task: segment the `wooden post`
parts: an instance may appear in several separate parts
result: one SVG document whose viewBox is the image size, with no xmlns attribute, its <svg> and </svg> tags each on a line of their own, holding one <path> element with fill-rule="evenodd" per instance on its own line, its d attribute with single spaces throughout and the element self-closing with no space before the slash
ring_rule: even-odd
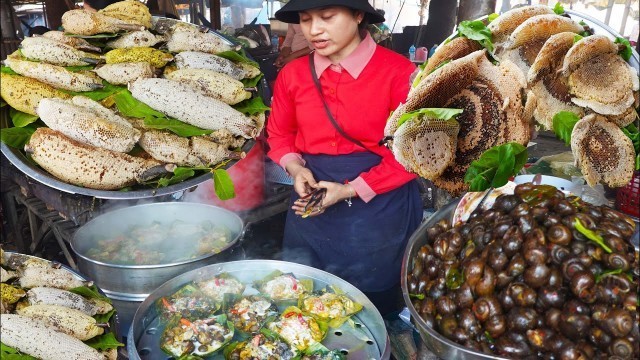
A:
<svg viewBox="0 0 640 360">
<path fill-rule="evenodd" d="M 47 25 L 49 29 L 54 30 L 58 29 L 61 25 L 61 19 L 63 14 L 67 11 L 73 9 L 69 5 L 66 0 L 44 0 L 47 21 Z"/>
<path fill-rule="evenodd" d="M 219 30 L 222 28 L 221 13 L 221 0 L 211 0 L 210 5 L 211 5 L 210 10 L 210 17 L 213 29 Z"/>
<path fill-rule="evenodd" d="M 417 48 L 421 46 L 430 47 L 435 44 L 439 44 L 452 33 L 456 22 L 457 1 L 443 0 L 431 0 L 429 6 L 427 24 L 420 29 L 420 41 L 415 44 Z"/>
</svg>

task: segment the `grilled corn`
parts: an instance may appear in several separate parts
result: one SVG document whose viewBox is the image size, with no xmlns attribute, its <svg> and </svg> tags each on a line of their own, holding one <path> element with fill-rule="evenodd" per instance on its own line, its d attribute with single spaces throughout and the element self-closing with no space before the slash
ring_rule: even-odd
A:
<svg viewBox="0 0 640 360">
<path fill-rule="evenodd" d="M 28 37 L 23 40 L 20 45 L 21 54 L 29 59 L 41 61 L 54 65 L 65 66 L 82 66 L 94 64 L 99 60 L 98 56 L 78 50 L 71 46 L 64 43 L 48 37 L 40 36 L 42 37 Z"/>
<path fill-rule="evenodd" d="M 1 301 L 7 304 L 13 304 L 17 302 L 27 294 L 24 290 L 5 283 L 0 283 L 0 295 Z"/>
<path fill-rule="evenodd" d="M 169 62 L 173 60 L 173 56 L 165 52 L 149 47 L 136 47 L 134 48 L 129 48 L 115 49 L 110 51 L 105 54 L 105 59 L 107 64 L 135 62 L 148 62 L 153 66 L 159 68 L 163 67 Z"/>
<path fill-rule="evenodd" d="M 94 318 L 78 310 L 58 305 L 34 305 L 25 307 L 16 311 L 20 315 L 39 320 L 61 332 L 83 341 L 87 340 L 104 333 L 104 328 L 98 325 Z"/>
<path fill-rule="evenodd" d="M 176 66 L 180 69 L 205 69 L 220 72 L 228 75 L 237 80 L 245 79 L 245 70 L 230 60 L 218 56 L 200 52 L 188 51 L 178 53 L 175 57 Z"/>
<path fill-rule="evenodd" d="M 19 283 L 22 288 L 32 288 L 41 286 L 45 286 L 63 289 L 67 290 L 85 285 L 85 282 L 77 278 L 70 272 L 62 268 L 55 268 L 50 265 L 52 264 L 45 264 L 38 262 L 27 262 L 19 267 L 17 270 L 19 277 Z"/>
<path fill-rule="evenodd" d="M 115 122 L 91 109 L 83 106 L 79 106 L 68 100 L 54 99 L 44 99 L 38 105 L 37 112 L 41 119 L 49 128 L 59 131 L 72 139 L 94 146 L 113 151 L 126 153 L 132 150 L 140 136 L 140 132 L 123 119 Z"/>
<path fill-rule="evenodd" d="M 197 51 L 211 54 L 215 54 L 226 51 L 232 50 L 232 47 L 226 43 L 218 36 L 212 33 L 195 32 L 185 31 L 178 31 L 171 34 L 167 43 L 167 49 L 171 52 L 175 53 L 185 51 Z"/>
<path fill-rule="evenodd" d="M 251 97 L 251 93 L 245 90 L 243 83 L 232 78 L 228 75 L 210 70 L 200 69 L 181 69 L 165 75 L 166 78 L 183 83 L 205 95 L 219 100 L 227 104 L 233 105 L 238 103 Z"/>
<path fill-rule="evenodd" d="M 152 17 L 148 8 L 148 7 L 138 0 L 126 0 L 113 3 L 98 11 L 98 13 L 124 21 L 131 24 L 141 25 L 147 28 L 152 27 L 151 21 Z"/>
<path fill-rule="evenodd" d="M 92 12 L 85 10 L 76 9 L 65 12 L 62 17 L 62 26 L 67 33 L 82 35 L 93 35 L 103 33 L 114 33 L 125 30 L 132 31 L 144 30 L 144 26 L 128 23 L 122 20 L 118 19 L 99 13 Z"/>
<path fill-rule="evenodd" d="M 212 142 L 201 137 L 184 138 L 170 133 L 156 130 L 149 130 L 144 133 L 140 139 L 139 145 L 155 159 L 164 162 L 174 163 L 180 166 L 209 166 L 217 164 L 226 159 L 237 159 L 243 157 L 244 154 L 230 151 L 225 147 Z"/>
<path fill-rule="evenodd" d="M 164 37 L 157 36 L 146 30 L 137 31 L 122 35 L 118 39 L 111 41 L 107 42 L 106 46 L 114 49 L 119 48 L 146 47 L 151 47 L 162 41 Z"/>
<path fill-rule="evenodd" d="M 27 291 L 27 301 L 29 305 L 57 305 L 78 310 L 88 315 L 93 316 L 97 314 L 106 314 L 114 308 L 111 305 L 105 302 L 98 304 L 88 300 L 80 295 L 65 290 L 48 287 L 36 287 Z"/>
<path fill-rule="evenodd" d="M 44 98 L 70 98 L 71 96 L 51 86 L 31 78 L 13 74 L 0 73 L 0 93 L 3 99 L 13 108 L 19 111 L 27 113 L 32 115 L 36 115 L 36 108 L 39 102 Z"/>
<path fill-rule="evenodd" d="M 61 133 L 48 128 L 38 128 L 31 138 L 25 149 L 40 166 L 53 175 L 68 183 L 93 189 L 108 190 L 114 190 L 133 185 L 138 182 L 147 181 L 170 171 L 168 166 L 154 160 L 149 160 L 99 148 L 81 143 L 67 137 Z"/>
<path fill-rule="evenodd" d="M 42 35 L 43 37 L 63 43 L 72 47 L 79 50 L 85 51 L 98 52 L 102 52 L 101 48 L 90 44 L 89 42 L 81 38 L 75 37 L 67 36 L 61 31 L 57 31 L 49 31 Z"/>
<path fill-rule="evenodd" d="M 123 62 L 125 63 L 105 64 L 94 70 L 98 76 L 110 83 L 116 85 L 123 85 L 141 78 L 150 78 L 155 76 L 155 70 L 153 66 L 147 62 Z"/>
<path fill-rule="evenodd" d="M 130 90 L 134 98 L 138 99 L 152 108 L 179 120 L 204 129 L 216 130 L 226 128 L 234 134 L 249 138 L 255 137 L 257 133 L 251 119 L 221 101 L 198 94 L 188 87 L 173 80 L 153 78 L 155 79 L 140 79 L 130 84 Z"/>
<path fill-rule="evenodd" d="M 78 92 L 89 91 L 99 89 L 103 87 L 101 79 L 93 73 L 88 71 L 84 72 L 72 72 L 60 66 L 43 63 L 21 60 L 9 56 L 4 63 L 17 73 L 24 76 L 30 77 L 52 86 L 55 88 Z"/>
<path fill-rule="evenodd" d="M 66 334 L 59 332 L 39 320 L 16 314 L 2 314 L 0 317 L 0 336 L 2 339 L 2 343 L 21 352 L 43 360 L 104 360 L 104 355 L 75 338 Z"/>
</svg>

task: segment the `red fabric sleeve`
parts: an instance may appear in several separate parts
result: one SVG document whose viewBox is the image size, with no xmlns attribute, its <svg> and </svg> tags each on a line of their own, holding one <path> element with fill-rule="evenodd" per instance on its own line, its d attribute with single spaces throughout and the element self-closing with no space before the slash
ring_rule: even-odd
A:
<svg viewBox="0 0 640 360">
<path fill-rule="evenodd" d="M 283 156 L 287 154 L 294 153 L 300 154 L 300 150 L 296 148 L 295 143 L 297 131 L 296 112 L 293 97 L 287 93 L 286 76 L 286 72 L 282 71 L 278 76 L 275 83 L 271 107 L 272 109 L 267 123 L 268 143 L 270 148 L 268 155 L 274 162 L 280 164 Z"/>
</svg>

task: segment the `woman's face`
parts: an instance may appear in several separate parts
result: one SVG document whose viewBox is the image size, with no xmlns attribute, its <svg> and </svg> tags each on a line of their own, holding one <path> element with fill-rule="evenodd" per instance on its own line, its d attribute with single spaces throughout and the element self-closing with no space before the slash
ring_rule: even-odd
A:
<svg viewBox="0 0 640 360">
<path fill-rule="evenodd" d="M 340 6 L 327 7 L 307 10 L 300 12 L 300 27 L 307 40 L 312 43 L 317 53 L 324 56 L 328 57 L 333 63 L 337 63 L 353 52 L 361 41 L 358 28 L 358 24 L 363 20 L 364 13 L 360 11 L 355 12 L 348 8 Z"/>
</svg>

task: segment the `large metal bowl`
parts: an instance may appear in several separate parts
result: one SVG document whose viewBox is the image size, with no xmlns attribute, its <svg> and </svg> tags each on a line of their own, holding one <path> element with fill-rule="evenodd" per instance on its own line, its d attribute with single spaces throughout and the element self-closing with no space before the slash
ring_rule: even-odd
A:
<svg viewBox="0 0 640 360">
<path fill-rule="evenodd" d="M 179 183 L 160 188 L 137 188 L 127 191 L 96 190 L 74 185 L 64 182 L 53 176 L 44 170 L 27 157 L 23 151 L 10 147 L 3 143 L 0 143 L 0 150 L 13 165 L 22 172 L 36 181 L 55 189 L 67 193 L 83 195 L 103 199 L 118 199 L 120 200 L 150 198 L 173 194 L 189 189 L 194 188 L 204 182 L 211 179 L 211 173 L 206 173 L 194 177 Z M 153 27 L 156 31 L 165 32 L 172 24 L 182 21 L 166 18 L 153 16 Z M 2 111 L 2 116 L 0 116 L 0 128 L 5 128 L 13 126 L 8 115 L 8 107 Z M 255 144 L 255 140 L 251 139 L 246 141 L 242 149 L 244 152 L 248 152 Z M 235 45 L 233 42 L 217 32 L 209 29 L 209 31 L 222 39 L 226 44 Z M 232 160 L 225 164 L 224 168 L 228 169 L 240 160 Z M 260 93 L 264 91 L 264 81 L 258 85 Z"/>
<path fill-rule="evenodd" d="M 97 217 L 79 228 L 74 235 L 70 245 L 78 258 L 78 266 L 80 271 L 91 279 L 111 298 L 128 300 L 141 301 L 162 284 L 180 274 L 210 264 L 221 261 L 227 250 L 232 248 L 242 235 L 244 225 L 242 219 L 233 212 L 215 206 L 204 204 L 180 202 L 164 202 L 132 206 L 108 212 Z M 226 226 L 231 234 L 229 243 L 217 254 L 208 254 L 192 259 L 156 265 L 118 265 L 97 261 L 87 256 L 87 251 L 95 245 L 96 236 L 118 235 L 124 233 L 132 225 L 146 225 L 156 221 L 167 224 L 176 221 L 183 221 L 189 223 L 198 223 L 206 220 L 211 221 L 215 226 L 221 225 Z M 179 243 L 180 237 L 173 240 Z"/>
<path fill-rule="evenodd" d="M 330 349 L 338 349 L 347 354 L 349 360 L 390 359 L 390 345 L 383 319 L 375 307 L 362 292 L 346 281 L 326 272 L 300 264 L 271 260 L 244 260 L 210 265 L 181 275 L 165 283 L 150 295 L 140 306 L 135 315 L 127 339 L 127 348 L 130 360 L 150 360 L 173 359 L 159 348 L 163 327 L 159 320 L 155 302 L 162 297 L 171 295 L 183 286 L 191 282 L 209 279 L 221 273 L 227 273 L 234 276 L 247 285 L 246 294 L 254 294 L 258 291 L 248 285 L 254 281 L 262 279 L 275 270 L 279 270 L 285 273 L 292 273 L 301 278 L 308 278 L 314 280 L 314 288 L 323 288 L 328 285 L 336 286 L 347 293 L 353 300 L 363 305 L 363 310 L 352 317 L 356 325 L 343 324 L 339 329 L 331 329 L 322 343 Z M 218 354 L 212 359 L 222 359 L 222 355 Z"/>
</svg>

